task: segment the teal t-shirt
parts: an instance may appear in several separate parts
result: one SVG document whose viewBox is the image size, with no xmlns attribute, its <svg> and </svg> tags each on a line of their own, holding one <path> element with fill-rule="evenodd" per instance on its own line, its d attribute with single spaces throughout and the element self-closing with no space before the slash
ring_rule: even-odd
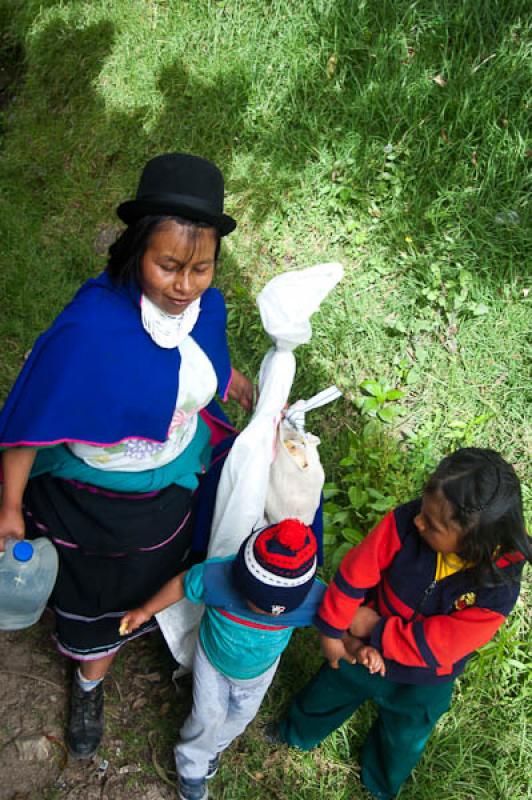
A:
<svg viewBox="0 0 532 800">
<path fill-rule="evenodd" d="M 264 627 L 258 627 L 257 615 L 250 611 L 249 625 L 237 622 L 221 610 L 206 605 L 199 632 L 201 643 L 210 662 L 223 674 L 234 679 L 249 679 L 257 677 L 268 670 L 287 646 L 294 628 L 282 626 L 282 617 L 272 617 L 264 614 Z M 234 560 L 234 556 L 222 559 L 213 559 L 194 566 L 187 572 L 184 582 L 185 596 L 193 603 L 204 603 L 205 589 L 203 577 L 205 566 L 217 562 L 226 562 Z M 244 619 L 240 612 L 239 618 Z"/>
</svg>

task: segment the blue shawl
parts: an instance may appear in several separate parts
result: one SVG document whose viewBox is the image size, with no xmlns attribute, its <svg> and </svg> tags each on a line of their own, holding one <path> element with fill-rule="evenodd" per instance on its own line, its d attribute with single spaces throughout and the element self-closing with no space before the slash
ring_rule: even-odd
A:
<svg viewBox="0 0 532 800">
<path fill-rule="evenodd" d="M 140 290 L 136 284 L 117 288 L 104 271 L 100 276 L 85 283 L 45 333 L 38 338 L 0 414 L 0 447 L 23 445 L 40 447 L 71 441 L 99 445 L 111 445 L 131 436 L 165 442 L 174 411 L 179 385 L 180 352 L 178 348 L 164 349 L 156 345 L 142 326 L 140 314 Z M 230 381 L 231 368 L 226 336 L 226 311 L 223 297 L 217 289 L 209 288 L 201 296 L 201 309 L 197 322 L 190 335 L 210 359 L 218 379 L 218 393 L 224 397 Z"/>
</svg>

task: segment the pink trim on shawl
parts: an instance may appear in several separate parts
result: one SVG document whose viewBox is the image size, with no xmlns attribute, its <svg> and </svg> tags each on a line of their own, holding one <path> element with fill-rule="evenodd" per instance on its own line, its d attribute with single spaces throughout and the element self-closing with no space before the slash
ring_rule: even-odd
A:
<svg viewBox="0 0 532 800">
<path fill-rule="evenodd" d="M 117 445 L 129 440 L 141 440 L 159 444 L 164 444 L 165 440 L 154 439 L 143 436 L 127 436 L 114 442 L 98 442 L 94 441 L 70 438 L 64 438 L 56 440 L 44 441 L 36 441 L 22 440 L 15 442 L 0 442 L 0 446 L 5 448 L 22 446 L 33 447 L 41 447 L 54 446 L 59 444 L 74 443 L 85 444 L 90 446 L 105 447 L 109 447 Z"/>
</svg>

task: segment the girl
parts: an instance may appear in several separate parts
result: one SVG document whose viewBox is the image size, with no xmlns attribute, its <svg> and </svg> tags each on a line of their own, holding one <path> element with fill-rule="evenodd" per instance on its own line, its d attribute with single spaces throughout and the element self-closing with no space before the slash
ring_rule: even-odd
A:
<svg viewBox="0 0 532 800">
<path fill-rule="evenodd" d="M 386 800 L 394 797 L 417 763 L 439 717 L 449 708 L 454 682 L 473 652 L 492 638 L 514 606 L 519 593 L 521 573 L 526 560 L 532 561 L 532 550 L 524 525 L 520 485 L 513 468 L 494 451 L 467 447 L 445 458 L 427 483 L 421 498 L 390 511 L 365 540 L 346 555 L 324 597 L 317 619 L 327 663 L 295 699 L 277 734 L 280 740 L 308 751 L 349 718 L 365 700 L 372 698 L 379 706 L 379 715 L 367 737 L 362 752 L 362 781 L 374 797 Z M 373 674 L 356 661 L 359 644 L 350 645 L 350 634 L 369 637 L 369 647 L 379 651 L 385 663 L 376 662 Z"/>
</svg>

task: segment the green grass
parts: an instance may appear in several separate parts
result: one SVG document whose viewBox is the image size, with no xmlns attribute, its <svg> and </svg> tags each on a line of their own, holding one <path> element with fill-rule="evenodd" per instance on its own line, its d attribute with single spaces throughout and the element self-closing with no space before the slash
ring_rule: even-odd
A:
<svg viewBox="0 0 532 800">
<path fill-rule="evenodd" d="M 345 278 L 314 318 L 312 343 L 299 349 L 294 397 L 308 395 L 335 381 L 346 393 L 334 408 L 315 412 L 310 425 L 320 435 L 327 479 L 340 485 L 350 469 L 339 464 L 356 438 L 359 442 L 355 471 L 375 489 L 405 499 L 418 489 L 431 464 L 452 447 L 462 443 L 495 447 L 514 463 L 524 483 L 528 519 L 531 506 L 530 432 L 531 298 L 530 131 L 531 42 L 529 4 L 523 0 L 455 1 L 279 0 L 92 0 L 0 0 L 0 44 L 5 62 L 16 60 L 8 104 L 1 109 L 0 232 L 3 242 L 0 277 L 2 357 L 0 392 L 5 396 L 29 347 L 86 277 L 98 273 L 106 261 L 94 244 L 116 224 L 115 205 L 133 194 L 140 168 L 149 157 L 164 150 L 188 150 L 214 159 L 227 178 L 227 210 L 240 221 L 236 232 L 227 240 L 217 278 L 228 300 L 230 339 L 235 365 L 253 376 L 267 345 L 253 300 L 268 278 L 284 270 L 338 258 L 345 266 Z M 451 713 L 442 721 L 419 770 L 401 796 L 416 800 L 437 794 L 456 800 L 531 797 L 530 781 L 525 769 L 526 723 L 532 704 L 522 676 L 530 668 L 525 621 L 528 604 L 515 613 L 520 636 L 502 634 L 470 668 Z M 369 719 L 363 715 L 311 756 L 284 752 L 277 761 L 255 728 L 234 748 L 216 783 L 218 797 L 271 796 L 340 799 L 358 791 L 356 761 L 350 758 Z M 375 437 L 359 438 L 369 418 L 359 410 L 362 380 L 374 379 L 405 392 Z M 309 644 L 301 654 L 296 639 L 286 658 L 262 717 L 277 713 L 307 670 Z M 371 454 L 391 465 L 389 470 L 369 467 Z M 359 522 L 369 524 L 373 512 L 363 509 Z"/>
</svg>

